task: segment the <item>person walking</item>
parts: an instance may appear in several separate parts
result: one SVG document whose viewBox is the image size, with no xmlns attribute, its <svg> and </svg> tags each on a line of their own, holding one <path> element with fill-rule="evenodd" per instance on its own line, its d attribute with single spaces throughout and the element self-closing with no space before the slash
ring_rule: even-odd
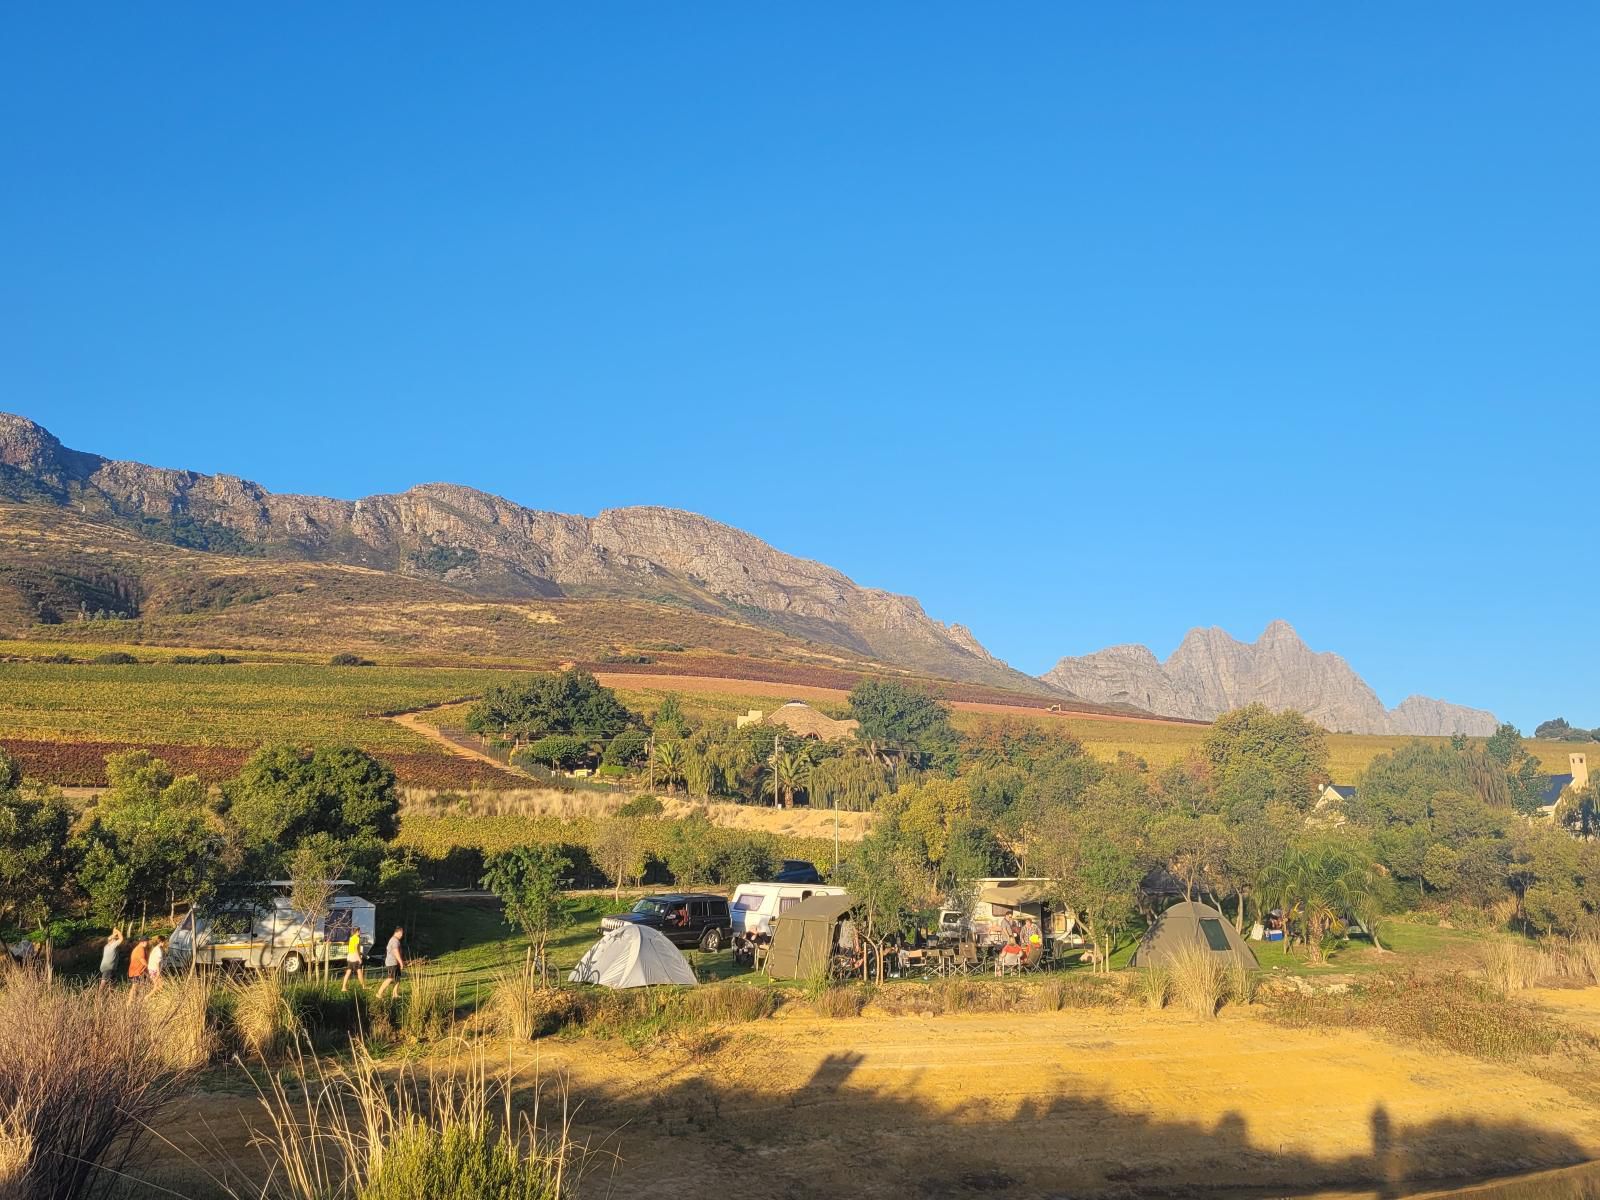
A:
<svg viewBox="0 0 1600 1200">
<path fill-rule="evenodd" d="M 140 986 L 148 983 L 148 966 L 149 940 L 141 937 L 135 944 L 131 954 L 127 974 L 132 990 L 130 997 L 137 994 Z"/>
<path fill-rule="evenodd" d="M 115 984 L 120 949 L 124 942 L 124 937 L 120 928 L 114 927 L 103 949 L 99 967 L 100 981 L 99 987 L 102 992 Z"/>
<path fill-rule="evenodd" d="M 381 999 L 392 988 L 397 996 L 399 984 L 405 964 L 402 948 L 403 927 L 396 927 L 386 946 L 385 959 L 385 977 L 376 994 L 376 998 Z"/>
<path fill-rule="evenodd" d="M 159 990 L 162 984 L 162 970 L 166 952 L 164 938 L 158 937 L 152 941 L 147 958 L 147 975 L 152 991 Z"/>
<path fill-rule="evenodd" d="M 346 993 L 353 973 L 357 978 L 358 984 L 364 988 L 365 979 L 362 942 L 360 930 L 352 927 L 346 946 L 346 965 L 340 992 Z"/>
</svg>

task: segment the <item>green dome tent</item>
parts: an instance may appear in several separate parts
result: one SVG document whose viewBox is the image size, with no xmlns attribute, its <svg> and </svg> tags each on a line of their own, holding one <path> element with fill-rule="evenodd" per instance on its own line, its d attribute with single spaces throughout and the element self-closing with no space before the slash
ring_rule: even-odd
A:
<svg viewBox="0 0 1600 1200">
<path fill-rule="evenodd" d="M 1188 946 L 1212 953 L 1224 965 L 1236 964 L 1254 970 L 1259 964 L 1251 948 L 1218 909 L 1200 902 L 1186 901 L 1174 905 L 1160 914 L 1142 938 L 1129 964 L 1138 967 L 1157 967 L 1170 965 L 1173 957 Z"/>
<path fill-rule="evenodd" d="M 773 941 L 764 963 L 764 970 L 773 979 L 807 979 L 826 972 L 833 953 L 839 923 L 857 903 L 849 895 L 821 895 L 802 901 L 781 914 L 774 924 Z"/>
</svg>

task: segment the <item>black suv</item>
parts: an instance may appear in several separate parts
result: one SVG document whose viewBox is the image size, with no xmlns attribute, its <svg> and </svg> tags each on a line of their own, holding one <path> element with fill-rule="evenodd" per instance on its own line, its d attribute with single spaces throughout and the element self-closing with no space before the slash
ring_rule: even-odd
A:
<svg viewBox="0 0 1600 1200">
<path fill-rule="evenodd" d="M 603 928 L 625 923 L 644 925 L 659 931 L 680 948 L 698 947 L 707 953 L 716 951 L 731 943 L 732 929 L 728 899 L 708 893 L 669 893 L 642 897 L 629 912 L 608 917 L 602 921 Z"/>
<path fill-rule="evenodd" d="M 813 863 L 802 860 L 792 860 L 784 859 L 768 882 L 779 883 L 822 883 L 821 877 Z"/>
</svg>

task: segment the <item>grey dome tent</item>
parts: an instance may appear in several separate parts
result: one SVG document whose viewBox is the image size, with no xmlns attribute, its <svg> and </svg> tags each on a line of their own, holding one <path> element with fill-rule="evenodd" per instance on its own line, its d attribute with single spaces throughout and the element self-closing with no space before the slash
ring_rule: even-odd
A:
<svg viewBox="0 0 1600 1200">
<path fill-rule="evenodd" d="M 857 903 L 853 897 L 846 895 L 818 895 L 794 905 L 777 919 L 774 926 L 773 941 L 764 961 L 764 970 L 773 979 L 806 979 L 825 973 L 831 961 L 839 923 Z"/>
<path fill-rule="evenodd" d="M 1142 938 L 1129 964 L 1138 967 L 1157 967 L 1170 965 L 1174 956 L 1189 946 L 1209 952 L 1225 965 L 1236 964 L 1254 970 L 1259 964 L 1252 950 L 1223 914 L 1214 907 L 1200 902 L 1186 901 L 1174 905 L 1160 914 Z"/>
<path fill-rule="evenodd" d="M 661 984 L 697 985 L 693 971 L 678 948 L 662 933 L 652 928 L 629 923 L 605 932 L 582 957 L 569 976 L 570 982 L 595 984 L 614 989 L 623 989 Z"/>
</svg>

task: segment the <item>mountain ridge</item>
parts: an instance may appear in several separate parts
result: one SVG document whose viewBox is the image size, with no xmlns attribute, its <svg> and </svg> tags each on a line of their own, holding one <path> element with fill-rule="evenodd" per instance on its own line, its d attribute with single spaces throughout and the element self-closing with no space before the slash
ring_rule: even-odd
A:
<svg viewBox="0 0 1600 1200">
<path fill-rule="evenodd" d="M 783 553 L 745 531 L 684 511 L 649 505 L 606 509 L 591 517 L 532 509 L 465 485 L 435 482 L 353 500 L 274 492 L 246 478 L 120 461 L 66 447 L 44 427 L 23 416 L 0 412 L 0 500 L 60 507 L 122 523 L 154 541 L 282 559 L 341 563 L 441 582 L 478 596 L 509 598 L 621 596 L 689 606 L 764 624 L 782 633 L 953 679 L 1047 692 L 1047 686 L 990 655 L 965 626 L 935 621 L 913 597 L 859 585 L 831 566 Z"/>
<path fill-rule="evenodd" d="M 1419 695 L 1412 696 L 1388 710 L 1370 686 L 1337 653 L 1312 651 L 1285 620 L 1271 621 L 1254 643 L 1241 642 L 1220 627 L 1192 628 L 1165 662 L 1140 643 L 1117 645 L 1083 656 L 1062 658 L 1041 680 L 1080 699 L 1097 703 L 1130 704 L 1161 715 L 1208 720 L 1243 704 L 1261 702 L 1276 710 L 1296 709 L 1333 732 L 1431 735 L 1466 734 L 1479 737 L 1493 733 L 1499 720 L 1489 712 Z"/>
</svg>

